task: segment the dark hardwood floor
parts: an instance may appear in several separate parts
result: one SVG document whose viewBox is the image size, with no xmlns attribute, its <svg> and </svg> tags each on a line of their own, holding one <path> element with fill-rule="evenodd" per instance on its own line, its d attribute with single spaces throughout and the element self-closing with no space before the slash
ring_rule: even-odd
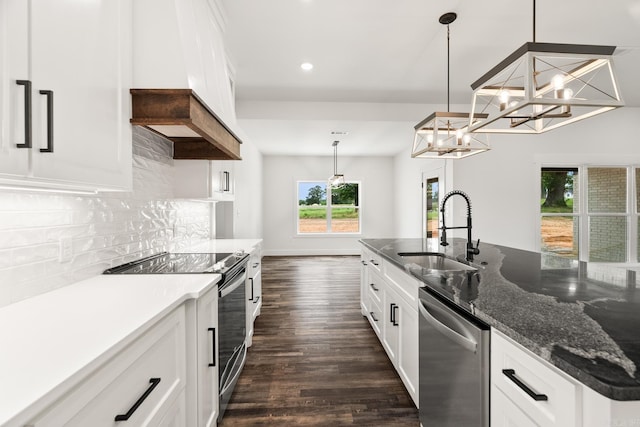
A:
<svg viewBox="0 0 640 427">
<path fill-rule="evenodd" d="M 289 426 L 330 426 L 353 425 L 376 426 L 419 426 L 417 410 L 368 322 L 361 314 L 359 304 L 359 257 L 339 256 L 323 257 L 264 257 L 262 266 L 263 302 L 261 314 L 256 321 L 253 345 L 249 349 L 247 362 L 219 427 L 272 425 Z"/>
</svg>

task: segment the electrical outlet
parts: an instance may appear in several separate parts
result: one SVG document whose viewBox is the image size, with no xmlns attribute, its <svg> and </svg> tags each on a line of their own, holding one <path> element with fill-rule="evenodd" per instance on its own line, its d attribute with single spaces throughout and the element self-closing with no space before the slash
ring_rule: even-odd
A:
<svg viewBox="0 0 640 427">
<path fill-rule="evenodd" d="M 73 255 L 72 238 L 60 238 L 59 243 L 59 262 L 67 262 L 71 260 Z"/>
</svg>

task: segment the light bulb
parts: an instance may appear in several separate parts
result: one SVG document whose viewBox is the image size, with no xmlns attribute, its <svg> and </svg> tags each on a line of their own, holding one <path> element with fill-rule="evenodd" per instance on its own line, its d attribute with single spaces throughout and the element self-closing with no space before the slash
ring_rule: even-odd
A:
<svg viewBox="0 0 640 427">
<path fill-rule="evenodd" d="M 563 98 L 566 100 L 568 100 L 572 98 L 573 96 L 573 90 L 569 88 L 565 89 L 564 88 Z"/>
<path fill-rule="evenodd" d="M 563 75 L 561 74 L 556 74 L 552 79 L 552 83 L 554 87 L 555 90 L 563 89 L 565 84 L 565 80 Z"/>
<path fill-rule="evenodd" d="M 499 93 L 500 107 L 499 105 L 500 111 L 502 111 L 506 108 L 509 101 L 510 95 L 509 91 L 507 90 L 501 90 Z"/>
<path fill-rule="evenodd" d="M 467 146 L 470 145 L 471 139 L 471 135 L 467 133 L 463 136 L 463 141 Z"/>
<path fill-rule="evenodd" d="M 437 141 L 437 145 L 438 147 L 442 147 L 443 143 L 443 140 L 442 139 L 438 139 Z"/>
<path fill-rule="evenodd" d="M 427 139 L 428 143 L 432 144 L 434 140 L 433 133 L 432 135 L 431 133 L 427 135 Z"/>
</svg>

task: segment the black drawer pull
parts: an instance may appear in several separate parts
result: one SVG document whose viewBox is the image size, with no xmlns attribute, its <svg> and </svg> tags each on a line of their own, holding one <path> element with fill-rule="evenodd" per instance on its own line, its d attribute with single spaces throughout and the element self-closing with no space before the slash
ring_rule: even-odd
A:
<svg viewBox="0 0 640 427">
<path fill-rule="evenodd" d="M 370 261 L 374 266 L 378 266 L 380 264 L 375 261 L 376 260 L 371 259 Z"/>
<path fill-rule="evenodd" d="M 366 266 L 367 265 L 368 265 L 366 261 L 365 260 L 361 260 L 361 264 Z"/>
<path fill-rule="evenodd" d="M 157 386 L 161 380 L 160 378 L 150 378 L 150 385 L 144 393 L 134 404 L 129 410 L 126 414 L 115 415 L 115 421 L 126 421 L 130 418 L 146 399 Z"/>
<path fill-rule="evenodd" d="M 18 85 L 24 86 L 24 116 L 25 114 L 24 122 L 25 126 L 24 133 L 24 137 L 25 139 L 24 143 L 19 143 L 15 145 L 19 148 L 32 148 L 32 102 L 31 91 L 32 85 L 31 81 L 27 80 L 17 80 L 16 83 Z"/>
<path fill-rule="evenodd" d="M 378 322 L 378 320 L 375 316 L 374 312 L 370 312 L 371 318 L 376 322 Z"/>
<path fill-rule="evenodd" d="M 249 279 L 251 283 L 251 297 L 247 300 L 252 301 L 254 300 L 254 280 L 253 278 L 249 278 Z"/>
<path fill-rule="evenodd" d="M 379 290 L 380 289 L 376 288 L 374 283 L 371 283 L 370 286 L 374 291 L 378 292 Z"/>
<path fill-rule="evenodd" d="M 212 363 L 207 364 L 210 367 L 214 367 L 217 365 L 215 364 L 216 358 L 216 346 L 215 341 L 216 335 L 215 328 L 208 328 L 208 332 L 212 332 Z"/>
<path fill-rule="evenodd" d="M 399 324 L 397 323 L 396 314 L 396 308 L 398 308 L 397 304 L 393 303 L 391 303 L 390 306 L 390 320 L 393 326 L 398 326 Z"/>
<path fill-rule="evenodd" d="M 39 152 L 46 152 L 51 153 L 54 151 L 53 148 L 54 132 L 53 127 L 54 122 L 53 115 L 53 109 L 54 105 L 53 96 L 53 91 L 49 90 L 40 90 L 39 93 L 47 97 L 47 148 L 41 148 Z"/>
<path fill-rule="evenodd" d="M 254 304 L 258 303 L 260 299 L 260 296 L 257 296 L 254 301 Z"/>
<path fill-rule="evenodd" d="M 537 401 L 547 401 L 548 399 L 547 395 L 535 393 L 529 386 L 516 377 L 515 370 L 511 369 L 503 369 L 502 372 L 506 376 L 533 399 Z"/>
</svg>

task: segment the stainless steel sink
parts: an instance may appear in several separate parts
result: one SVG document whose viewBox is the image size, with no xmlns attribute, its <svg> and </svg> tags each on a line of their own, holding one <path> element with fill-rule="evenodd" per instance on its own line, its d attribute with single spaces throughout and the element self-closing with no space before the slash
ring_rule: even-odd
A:
<svg viewBox="0 0 640 427">
<path fill-rule="evenodd" d="M 477 268 L 458 261 L 447 258 L 444 254 L 436 252 L 402 252 L 397 254 L 407 263 L 414 264 L 424 269 L 438 273 L 455 272 L 473 272 L 477 271 Z"/>
</svg>

